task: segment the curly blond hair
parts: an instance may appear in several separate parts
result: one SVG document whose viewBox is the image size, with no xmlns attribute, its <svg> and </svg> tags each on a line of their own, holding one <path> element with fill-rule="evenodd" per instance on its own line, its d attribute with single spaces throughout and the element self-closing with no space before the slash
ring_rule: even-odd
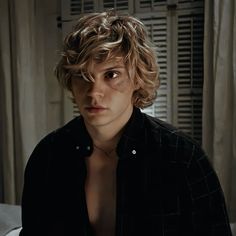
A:
<svg viewBox="0 0 236 236">
<path fill-rule="evenodd" d="M 76 65 L 76 69 L 83 73 L 86 72 L 89 63 L 93 60 L 101 62 L 121 54 L 124 58 L 124 62 L 130 78 L 139 88 L 133 94 L 133 105 L 140 108 L 144 108 L 152 104 L 156 97 L 156 92 L 160 83 L 158 75 L 159 74 L 158 69 L 157 58 L 154 47 L 149 40 L 145 27 L 141 21 L 134 17 L 129 15 L 119 14 L 114 11 L 107 11 L 109 12 L 95 13 L 90 13 L 85 15 L 78 20 L 73 29 L 66 37 L 64 41 L 64 47 L 62 51 L 62 55 L 60 60 L 56 67 L 55 72 L 57 78 L 60 84 L 71 92 L 71 76 L 73 72 L 73 66 Z"/>
</svg>

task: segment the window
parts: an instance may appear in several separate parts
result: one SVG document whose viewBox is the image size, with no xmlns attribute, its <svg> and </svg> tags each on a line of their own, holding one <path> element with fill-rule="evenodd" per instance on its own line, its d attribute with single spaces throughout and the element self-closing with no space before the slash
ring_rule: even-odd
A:
<svg viewBox="0 0 236 236">
<path fill-rule="evenodd" d="M 172 124 L 185 132 L 201 143 L 202 123 L 202 99 L 203 77 L 203 52 L 204 0 L 136 0 L 131 1 L 119 0 L 62 0 L 62 30 L 64 36 L 70 30 L 74 20 L 78 18 L 81 13 L 100 11 L 107 9 L 114 8 L 118 11 L 128 12 L 143 21 L 147 28 L 150 37 L 157 49 L 158 61 L 160 69 L 160 73 L 161 85 L 159 90 L 157 99 L 152 106 L 143 110 L 144 112 L 157 117 Z M 77 108 L 71 104 L 70 100 L 65 95 L 65 122 L 69 120 L 78 113 Z"/>
</svg>

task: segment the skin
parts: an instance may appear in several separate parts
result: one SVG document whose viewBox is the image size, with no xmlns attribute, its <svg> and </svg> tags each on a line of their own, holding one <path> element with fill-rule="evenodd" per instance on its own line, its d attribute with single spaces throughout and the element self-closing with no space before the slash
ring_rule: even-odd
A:
<svg viewBox="0 0 236 236">
<path fill-rule="evenodd" d="M 118 159 L 115 150 L 118 141 L 123 128 L 131 116 L 133 109 L 132 99 L 133 93 L 136 89 L 134 85 L 130 79 L 122 58 L 118 57 L 101 63 L 91 63 L 87 70 L 92 75 L 93 81 L 88 81 L 79 75 L 72 77 L 72 92 L 81 114 L 84 118 L 86 127 L 93 140 L 93 143 L 100 148 L 94 148 L 91 156 L 86 158 L 87 174 L 85 185 L 86 202 L 90 223 L 96 236 L 111 236 L 115 235 L 116 209 L 116 170 Z M 102 149 L 110 153 L 108 157 Z"/>
</svg>

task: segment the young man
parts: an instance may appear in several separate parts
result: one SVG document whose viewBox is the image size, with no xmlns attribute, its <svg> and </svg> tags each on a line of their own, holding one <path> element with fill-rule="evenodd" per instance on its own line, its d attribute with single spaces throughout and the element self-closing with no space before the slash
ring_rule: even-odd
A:
<svg viewBox="0 0 236 236">
<path fill-rule="evenodd" d="M 25 180 L 22 203 L 22 216 L 23 228 L 20 236 L 44 235 L 119 236 L 148 235 L 178 236 L 201 236 L 231 235 L 223 194 L 216 175 L 198 144 L 173 127 L 157 119 L 143 114 L 139 109 L 151 105 L 156 96 L 156 91 L 159 85 L 158 68 L 154 51 L 147 38 L 147 34 L 142 23 L 137 19 L 131 16 L 118 15 L 114 12 L 88 14 L 78 20 L 73 31 L 66 37 L 61 59 L 56 69 L 56 74 L 60 83 L 72 93 L 74 101 L 77 105 L 81 115 L 54 132 L 48 135 L 37 145 L 28 162 L 25 172 Z"/>
</svg>

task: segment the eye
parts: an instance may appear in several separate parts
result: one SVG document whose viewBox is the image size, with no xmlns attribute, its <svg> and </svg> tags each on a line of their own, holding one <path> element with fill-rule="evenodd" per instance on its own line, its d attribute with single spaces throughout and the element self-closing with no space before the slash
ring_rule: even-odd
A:
<svg viewBox="0 0 236 236">
<path fill-rule="evenodd" d="M 105 78 L 109 80 L 115 79 L 119 76 L 119 72 L 115 71 L 107 71 L 105 74 Z"/>
</svg>

